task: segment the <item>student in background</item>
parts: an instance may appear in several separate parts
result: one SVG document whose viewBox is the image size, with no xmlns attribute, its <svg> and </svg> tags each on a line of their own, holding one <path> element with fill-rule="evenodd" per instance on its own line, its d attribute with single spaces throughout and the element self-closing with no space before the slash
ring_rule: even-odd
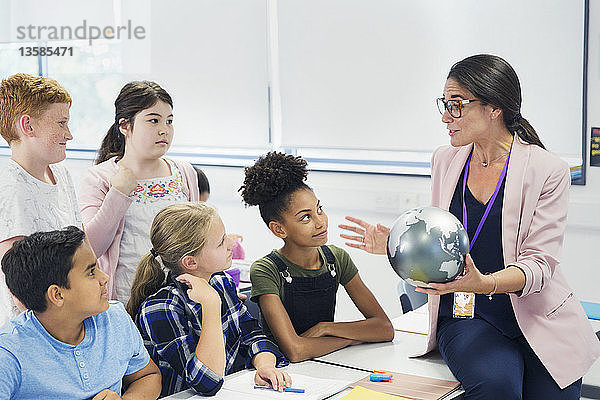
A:
<svg viewBox="0 0 600 400">
<path fill-rule="evenodd" d="M 108 302 L 106 286 L 109 277 L 97 268 L 95 256 L 81 229 L 71 226 L 63 230 L 35 233 L 16 242 L 2 259 L 2 266 L 9 289 L 29 309 L 12 320 L 0 330 L 0 399 L 155 399 L 159 396 L 161 377 L 158 369 L 148 355 L 138 331 L 120 302 Z M 122 383 L 128 385 L 121 398 Z"/>
<path fill-rule="evenodd" d="M 68 171 L 64 166 L 57 164 L 66 158 L 66 143 L 73 138 L 68 127 L 70 106 L 72 101 L 68 92 L 56 80 L 19 73 L 3 80 L 0 86 L 0 132 L 11 148 L 11 157 L 4 169 L 0 173 L 0 186 L 3 190 L 0 194 L 0 257 L 11 247 L 14 242 L 33 232 L 58 229 L 71 225 L 82 227 L 81 218 L 72 181 Z M 6 286 L 4 278 L 0 273 L 0 327 L 18 313 L 18 309 Z"/>
<path fill-rule="evenodd" d="M 140 262 L 127 307 L 141 333 L 148 351 L 160 368 L 163 378 L 162 396 L 168 395 L 191 387 L 202 395 L 214 395 L 223 384 L 223 377 L 252 365 L 256 368 L 255 383 L 261 385 L 270 385 L 279 390 L 291 385 L 291 379 L 287 374 L 276 369 L 275 365 L 282 366 L 288 363 L 275 345 L 265 337 L 258 324 L 238 298 L 233 280 L 222 271 L 230 266 L 233 241 L 227 237 L 223 223 L 214 208 L 203 203 L 184 203 L 172 205 L 159 212 L 153 222 L 150 235 L 152 247 Z M 164 269 L 168 271 L 166 279 Z"/>
<path fill-rule="evenodd" d="M 273 234 L 283 240 L 284 246 L 253 263 L 251 268 L 252 300 L 259 303 L 263 319 L 263 327 L 267 334 L 274 337 L 287 357 L 294 362 L 300 361 L 319 356 L 352 344 L 393 340 L 394 333 L 391 323 L 376 299 L 360 278 L 357 268 L 344 250 L 332 245 L 326 245 L 328 237 L 328 220 L 321 204 L 311 189 L 304 182 L 308 173 L 305 159 L 281 153 L 272 152 L 259 158 L 253 166 L 246 168 L 244 184 L 241 188 L 243 200 L 248 205 L 258 205 L 262 218 Z M 352 300 L 364 316 L 364 320 L 349 322 L 333 322 L 337 289 L 339 284 L 343 285 Z"/>
<path fill-rule="evenodd" d="M 197 174 L 198 181 L 199 195 L 200 195 L 199 200 L 205 202 L 207 201 L 210 196 L 210 185 L 207 177 L 203 171 L 197 166 L 193 166 Z"/>
<path fill-rule="evenodd" d="M 196 172 L 189 163 L 166 158 L 165 154 L 171 145 L 174 137 L 172 99 L 166 91 L 154 82 L 138 81 L 125 84 L 115 102 L 115 121 L 108 131 L 99 150 L 96 165 L 89 169 L 82 179 L 79 189 L 79 199 L 84 225 L 92 247 L 99 258 L 99 265 L 112 279 L 108 286 L 109 298 L 119 300 L 126 304 L 129 298 L 131 285 L 140 259 L 151 245 L 148 234 L 154 216 L 163 208 L 174 203 L 199 200 Z"/>
</svg>

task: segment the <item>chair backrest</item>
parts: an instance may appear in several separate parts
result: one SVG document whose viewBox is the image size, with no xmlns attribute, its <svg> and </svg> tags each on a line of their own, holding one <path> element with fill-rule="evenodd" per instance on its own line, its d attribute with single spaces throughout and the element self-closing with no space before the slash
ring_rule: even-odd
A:
<svg viewBox="0 0 600 400">
<path fill-rule="evenodd" d="M 247 307 L 248 311 L 252 316 L 253 317 L 258 320 L 258 321 L 262 328 L 261 319 L 260 308 L 258 304 L 250 299 L 250 288 L 247 288 L 245 289 L 240 290 L 240 293 L 246 294 L 247 298 L 244 302 L 245 306 Z"/>
<path fill-rule="evenodd" d="M 402 280 L 398 284 L 397 288 L 402 309 L 403 313 L 411 311 L 421 306 L 427 302 L 427 295 L 423 293 L 415 291 L 415 287 Z"/>
<path fill-rule="evenodd" d="M 413 310 L 410 300 L 407 295 L 406 293 L 402 293 L 399 297 L 400 302 L 403 313 L 406 313 Z"/>
</svg>

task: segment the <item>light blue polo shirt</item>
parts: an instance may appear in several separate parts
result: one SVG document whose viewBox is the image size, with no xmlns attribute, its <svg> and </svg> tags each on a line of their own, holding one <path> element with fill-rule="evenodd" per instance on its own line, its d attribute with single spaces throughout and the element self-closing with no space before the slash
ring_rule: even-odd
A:
<svg viewBox="0 0 600 400">
<path fill-rule="evenodd" d="M 0 329 L 0 399 L 88 399 L 105 389 L 109 389 L 120 395 L 123 376 L 134 373 L 144 368 L 149 362 L 150 358 L 143 344 L 140 334 L 120 302 L 111 301 L 108 310 L 84 320 L 85 334 L 84 339 L 76 346 L 60 342 L 48 333 L 31 310 L 23 312 Z"/>
</svg>

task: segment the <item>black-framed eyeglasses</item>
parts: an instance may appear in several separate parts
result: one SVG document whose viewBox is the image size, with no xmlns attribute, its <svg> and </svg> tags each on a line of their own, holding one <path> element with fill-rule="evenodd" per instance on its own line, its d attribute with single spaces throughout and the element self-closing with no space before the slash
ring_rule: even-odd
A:
<svg viewBox="0 0 600 400">
<path fill-rule="evenodd" d="M 463 106 L 472 102 L 479 101 L 479 99 L 454 99 L 444 100 L 444 98 L 437 98 L 436 102 L 439 113 L 443 115 L 443 114 L 446 109 L 453 118 L 460 118 L 462 115 Z"/>
</svg>

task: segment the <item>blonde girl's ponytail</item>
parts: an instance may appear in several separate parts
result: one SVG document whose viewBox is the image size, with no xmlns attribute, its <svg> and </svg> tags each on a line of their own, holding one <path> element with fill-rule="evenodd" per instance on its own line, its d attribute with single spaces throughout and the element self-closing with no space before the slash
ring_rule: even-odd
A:
<svg viewBox="0 0 600 400">
<path fill-rule="evenodd" d="M 126 307 L 127 312 L 134 318 L 141 304 L 146 298 L 155 293 L 164 285 L 165 279 L 165 274 L 159 261 L 149 252 L 143 256 L 138 266 L 131 291 L 131 295 Z"/>
</svg>

